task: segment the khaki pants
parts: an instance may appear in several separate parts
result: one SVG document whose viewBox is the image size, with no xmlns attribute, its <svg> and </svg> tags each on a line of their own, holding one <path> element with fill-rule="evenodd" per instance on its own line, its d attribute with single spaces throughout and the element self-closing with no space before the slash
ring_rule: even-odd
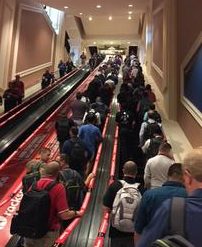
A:
<svg viewBox="0 0 202 247">
<path fill-rule="evenodd" d="M 51 231 L 49 232 L 43 237 L 39 239 L 35 239 L 25 238 L 24 244 L 25 242 L 25 247 L 51 247 L 54 243 L 57 238 L 58 236 L 59 238 L 59 231 Z"/>
</svg>

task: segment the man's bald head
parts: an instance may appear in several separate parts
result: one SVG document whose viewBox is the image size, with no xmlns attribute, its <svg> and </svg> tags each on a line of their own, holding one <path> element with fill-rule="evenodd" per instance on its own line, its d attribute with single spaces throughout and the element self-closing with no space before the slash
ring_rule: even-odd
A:
<svg viewBox="0 0 202 247">
<path fill-rule="evenodd" d="M 48 163 L 47 163 L 45 167 L 44 166 L 44 171 L 45 175 L 50 176 L 57 176 L 60 170 L 60 163 L 57 161 L 52 161 Z"/>
<path fill-rule="evenodd" d="M 35 165 L 36 166 L 39 162 L 39 160 L 33 159 L 34 160 L 30 160 L 30 161 L 26 163 L 26 166 L 27 172 L 31 172 Z"/>
<path fill-rule="evenodd" d="M 135 177 L 137 173 L 137 166 L 135 162 L 132 161 L 128 161 L 124 164 L 123 168 L 123 172 L 125 176 L 130 176 Z"/>
<path fill-rule="evenodd" d="M 188 170 L 192 177 L 198 181 L 198 182 L 202 183 L 202 147 L 198 147 L 200 148 L 193 149 L 191 152 L 187 153 L 185 157 L 184 158 L 183 166 L 184 170 Z"/>
</svg>

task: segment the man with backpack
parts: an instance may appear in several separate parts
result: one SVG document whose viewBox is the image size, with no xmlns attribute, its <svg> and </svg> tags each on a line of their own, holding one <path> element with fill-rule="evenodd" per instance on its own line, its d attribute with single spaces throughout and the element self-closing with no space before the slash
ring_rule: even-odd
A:
<svg viewBox="0 0 202 247">
<path fill-rule="evenodd" d="M 70 128 L 70 139 L 66 141 L 65 142 L 62 151 L 62 153 L 66 155 L 67 157 L 68 163 L 70 168 L 77 171 L 81 176 L 83 179 L 85 172 L 86 168 L 87 158 L 88 153 L 87 152 L 87 148 L 85 144 L 78 136 L 78 128 L 75 126 L 74 126 Z"/>
<path fill-rule="evenodd" d="M 134 159 L 135 147 L 136 146 L 135 139 L 136 141 L 135 134 L 135 123 L 134 114 L 130 111 L 127 108 L 125 104 L 123 104 L 122 107 L 121 111 L 117 112 L 116 117 L 116 122 L 118 123 L 119 129 L 120 150 L 120 164 L 124 164 L 127 160 L 132 160 Z M 120 175 L 122 175 L 122 168 L 120 168 Z"/>
<path fill-rule="evenodd" d="M 60 168 L 60 164 L 56 161 L 52 161 L 47 164 L 44 168 L 42 178 L 34 184 L 32 186 L 29 191 L 25 193 L 20 204 L 19 210 L 12 220 L 11 229 L 11 234 L 17 234 L 25 238 L 25 247 L 34 247 L 38 246 L 43 247 L 48 247 L 53 245 L 55 240 L 59 236 L 60 224 L 60 219 L 65 220 L 80 216 L 80 213 L 77 211 L 70 210 L 67 201 L 66 194 L 64 186 L 56 181 Z"/>
<path fill-rule="evenodd" d="M 26 164 L 26 167 L 27 171 L 25 176 L 23 177 L 22 182 L 22 187 L 23 193 L 27 192 L 30 187 L 32 184 L 40 179 L 42 171 L 44 167 L 49 160 L 51 152 L 50 148 L 44 147 L 40 150 L 40 159 L 34 159 L 30 161 Z"/>
<path fill-rule="evenodd" d="M 145 112 L 143 120 L 145 122 L 149 121 L 148 120 L 148 111 L 153 111 L 154 115 L 154 117 L 155 121 L 159 123 L 160 125 L 162 122 L 161 115 L 159 113 L 156 109 L 155 103 L 154 105 L 153 102 L 150 106 L 149 110 L 146 112 Z"/>
<path fill-rule="evenodd" d="M 202 245 L 201 229 L 202 227 L 202 147 L 194 149 L 185 156 L 183 164 L 183 172 L 184 184 L 186 189 L 188 193 L 188 197 L 186 199 L 180 198 L 169 199 L 165 201 L 157 211 L 150 223 L 146 228 L 142 235 L 137 247 L 147 247 L 151 246 L 156 247 L 166 246 L 171 247 L 201 247 Z"/>
<path fill-rule="evenodd" d="M 89 106 L 87 102 L 83 102 L 82 100 L 82 96 L 83 96 L 81 92 L 77 92 L 76 96 L 76 100 L 75 100 L 70 104 L 70 108 L 72 112 L 72 118 L 75 123 L 79 126 L 83 123 L 83 118 L 85 113 L 89 110 Z"/>
<path fill-rule="evenodd" d="M 141 195 L 138 189 L 139 184 L 136 183 L 137 165 L 132 161 L 127 161 L 123 167 L 124 179 L 116 181 L 109 186 L 104 196 L 103 200 L 103 204 L 107 210 L 111 212 L 111 220 L 110 225 L 109 236 L 111 240 L 111 247 L 134 247 L 134 238 L 133 240 L 134 232 L 134 223 L 137 209 L 139 205 L 141 199 Z"/>
<path fill-rule="evenodd" d="M 60 157 L 60 161 L 61 169 L 58 175 L 58 179 L 64 186 L 65 187 L 68 200 L 69 207 L 70 209 L 79 210 L 81 206 L 83 199 L 84 195 L 84 191 L 85 185 L 84 180 L 79 173 L 75 170 L 70 168 L 68 163 L 68 159 L 66 155 L 65 154 L 61 154 Z"/>
<path fill-rule="evenodd" d="M 147 140 L 151 138 L 153 138 L 154 133 L 157 132 L 157 131 L 162 133 L 162 135 L 163 135 L 162 131 L 161 126 L 157 121 L 156 123 L 154 112 L 152 111 L 148 111 L 148 118 L 147 122 L 143 122 L 141 126 L 141 128 L 139 134 L 140 146 L 142 147 Z"/>
<path fill-rule="evenodd" d="M 103 125 L 107 115 L 109 113 L 109 109 L 102 101 L 100 97 L 97 97 L 96 100 L 96 102 L 92 104 L 91 105 L 91 109 L 93 109 L 100 114 L 100 118 L 102 125 Z"/>
<path fill-rule="evenodd" d="M 63 149 L 64 142 L 70 138 L 70 136 L 69 132 L 71 127 L 75 125 L 74 121 L 71 119 L 67 117 L 67 113 L 65 112 L 61 112 L 58 116 L 57 120 L 56 118 L 55 126 L 57 137 L 57 139 L 59 143 L 59 148 L 61 154 L 62 151 L 62 147 Z"/>
<path fill-rule="evenodd" d="M 64 185 L 66 191 L 66 195 L 68 199 L 68 204 L 70 209 L 73 210 L 80 210 L 86 191 L 87 193 L 87 188 L 92 178 L 96 177 L 93 173 L 89 174 L 85 181 L 77 171 L 70 168 L 68 162 L 67 156 L 64 154 L 60 154 L 59 160 L 61 169 L 58 175 L 58 181 Z M 62 229 L 64 229 L 72 222 L 72 218 L 71 220 L 68 220 L 62 221 Z"/>
<path fill-rule="evenodd" d="M 92 162 L 95 156 L 95 155 L 98 145 L 102 140 L 102 136 L 100 130 L 97 126 L 95 126 L 97 119 L 95 114 L 89 114 L 86 120 L 87 122 L 86 124 L 81 126 L 79 129 L 79 137 L 83 142 L 88 152 L 88 160 L 90 161 L 87 166 L 87 169 L 86 174 L 88 174 L 91 172 L 92 166 Z"/>
<path fill-rule="evenodd" d="M 147 160 L 157 155 L 159 150 L 160 145 L 164 142 L 165 142 L 164 137 L 162 135 L 162 131 L 159 129 L 157 129 L 153 135 L 153 137 L 147 140 L 142 148 L 142 150 L 145 155 Z"/>
</svg>

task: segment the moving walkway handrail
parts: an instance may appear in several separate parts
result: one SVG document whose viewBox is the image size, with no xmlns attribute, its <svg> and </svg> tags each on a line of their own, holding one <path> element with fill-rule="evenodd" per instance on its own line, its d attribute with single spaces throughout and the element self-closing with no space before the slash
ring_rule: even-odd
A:
<svg viewBox="0 0 202 247">
<path fill-rule="evenodd" d="M 17 105 L 17 106 L 13 108 L 9 111 L 0 116 L 0 123 L 4 121 L 9 118 L 9 116 L 13 114 L 23 107 L 24 106 L 31 100 L 38 95 L 44 91 L 46 89 L 37 91 L 28 97 L 24 99 L 20 105 Z M 42 80 L 40 79 L 36 80 L 37 83 L 34 84 L 36 84 Z M 58 70 L 54 72 L 54 74 L 58 73 Z M 68 73 L 69 75 L 72 71 L 69 73 Z"/>
<path fill-rule="evenodd" d="M 0 172 L 3 169 L 14 156 L 19 150 L 24 148 L 35 135 L 39 134 L 39 133 L 46 123 L 52 118 L 64 107 L 66 103 L 69 99 L 69 96 L 68 99 L 63 102 L 47 119 L 30 135 L 16 150 L 4 161 L 0 167 Z M 93 78 L 97 70 L 97 69 L 92 73 L 83 81 L 81 85 L 86 84 L 90 81 L 91 81 L 91 78 Z"/>
<path fill-rule="evenodd" d="M 40 99 L 52 91 L 66 80 L 68 79 L 78 72 L 79 70 L 76 69 L 74 70 L 63 77 L 59 79 L 59 80 L 52 84 L 50 86 L 43 90 L 41 90 L 32 97 L 30 97 L 21 104 L 12 109 L 8 112 L 0 117 L 0 128 L 1 128 L 9 122 L 7 121 L 11 121 L 12 120 L 18 115 L 24 111 L 33 104 L 37 102 Z M 19 112 L 18 110 L 19 108 Z M 9 116 L 10 115 L 12 116 Z"/>
<path fill-rule="evenodd" d="M 105 236 L 109 225 L 110 214 L 108 211 L 104 211 L 101 223 L 99 229 L 97 237 L 95 240 L 93 247 L 103 247 L 104 245 Z M 114 138 L 114 144 L 112 156 L 111 163 L 110 175 L 108 185 L 109 186 L 114 180 L 116 165 L 117 154 L 118 146 L 118 141 L 119 129 L 117 125 Z"/>
</svg>

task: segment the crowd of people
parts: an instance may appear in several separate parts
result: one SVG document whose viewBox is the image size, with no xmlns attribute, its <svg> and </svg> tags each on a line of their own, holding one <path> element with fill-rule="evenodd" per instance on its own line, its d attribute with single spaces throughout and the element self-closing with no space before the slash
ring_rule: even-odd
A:
<svg viewBox="0 0 202 247">
<path fill-rule="evenodd" d="M 119 139 L 120 149 L 119 158 L 120 162 L 119 167 L 118 178 L 108 188 L 104 195 L 103 202 L 104 208 L 111 214 L 110 223 L 109 235 L 111 247 L 139 247 L 160 246 L 178 247 L 193 246 L 198 247 L 202 245 L 202 240 L 200 236 L 202 201 L 202 187 L 201 183 L 202 171 L 202 148 L 196 149 L 187 154 L 182 164 L 176 163 L 172 151 L 172 147 L 167 141 L 162 128 L 161 117 L 155 107 L 156 97 L 149 84 L 145 85 L 144 77 L 140 63 L 135 55 L 132 54 L 126 58 L 123 67 L 123 83 L 120 88 L 120 92 L 117 98 L 120 105 L 120 110 L 116 116 L 116 120 L 119 127 Z"/>
<path fill-rule="evenodd" d="M 21 104 L 23 99 L 24 99 L 25 93 L 24 83 L 21 79 L 20 75 L 16 75 L 15 80 L 13 80 L 8 83 L 8 87 L 4 92 L 2 98 L 0 95 L 0 104 L 1 106 L 4 102 L 4 113 L 8 112 L 9 111 L 18 105 Z M 62 60 L 59 61 L 58 67 L 59 77 L 61 78 L 72 71 L 76 67 L 73 63 L 71 59 L 69 58 L 66 62 Z M 55 76 L 54 72 L 51 72 L 50 69 L 46 69 L 42 76 L 41 81 L 41 88 L 42 90 L 46 88 L 58 80 Z M 104 58 L 101 54 L 97 54 L 95 53 L 89 60 L 88 62 L 91 69 L 92 70 L 94 70 L 100 63 Z M 81 59 L 81 64 L 85 66 L 86 60 L 86 56 L 83 52 L 80 57 Z"/>
<path fill-rule="evenodd" d="M 103 201 L 104 208 L 111 214 L 109 234 L 111 247 L 123 247 L 176 246 L 167 244 L 178 243 L 178 246 L 201 246 L 200 228 L 202 217 L 202 149 L 200 148 L 194 150 L 187 155 L 182 163 L 175 163 L 172 147 L 167 141 L 163 131 L 161 117 L 155 106 L 156 97 L 149 84 L 145 85 L 145 81 L 141 65 L 136 55 L 132 54 L 125 59 L 122 67 L 123 81 L 117 98 L 120 108 L 116 115 L 116 121 L 119 128 L 119 159 L 117 178 L 107 189 L 104 194 Z M 81 217 L 80 209 L 90 180 L 96 175 L 92 173 L 92 166 L 98 146 L 102 139 L 101 131 L 108 113 L 115 88 L 118 83 L 118 74 L 123 63 L 121 56 L 109 57 L 109 59 L 99 67 L 98 71 L 86 90 L 82 92 L 77 92 L 76 97 L 65 111 L 60 112 L 55 123 L 55 128 L 59 145 L 59 158 L 50 161 L 51 152 L 50 148 L 41 148 L 39 159 L 30 160 L 26 166 L 27 172 L 22 181 L 24 196 L 21 203 L 18 215 L 13 218 L 11 226 L 11 233 L 22 235 L 25 247 L 42 246 L 51 246 L 59 235 L 75 217 Z M 29 216 L 23 215 L 24 209 L 29 204 Z M 41 206 L 42 200 L 46 201 L 45 209 Z M 48 209 L 50 213 L 48 217 L 45 213 Z M 70 109 L 71 117 L 66 116 Z M 181 223 L 176 225 L 175 220 Z M 40 225 L 39 222 L 46 222 Z"/>
<path fill-rule="evenodd" d="M 51 246 L 59 235 L 67 226 L 73 218 L 81 216 L 80 209 L 90 180 L 95 176 L 92 172 L 92 166 L 98 145 L 102 140 L 102 136 L 101 131 L 108 113 L 114 90 L 118 80 L 119 67 L 116 62 L 112 63 L 107 61 L 99 69 L 95 77 L 90 83 L 85 92 L 77 92 L 76 99 L 69 106 L 72 113 L 71 118 L 67 117 L 67 109 L 59 114 L 55 124 L 55 128 L 59 145 L 59 157 L 55 160 L 50 160 L 51 154 L 51 150 L 47 147 L 40 149 L 39 158 L 29 161 L 26 165 L 27 172 L 22 181 L 24 197 L 23 197 L 18 215 L 13 218 L 11 226 L 11 233 L 17 233 L 23 237 L 20 243 L 27 247 L 36 246 Z M 29 208 L 25 216 L 24 213 L 27 204 Z M 45 194 L 47 198 L 47 192 L 51 201 L 46 201 Z M 49 218 L 45 213 L 48 209 L 50 212 Z M 43 209 L 42 199 L 46 203 Z M 46 224 L 39 224 L 39 222 L 46 222 Z M 30 221 L 33 216 L 35 220 Z M 40 194 L 35 191 L 42 191 Z"/>
</svg>

